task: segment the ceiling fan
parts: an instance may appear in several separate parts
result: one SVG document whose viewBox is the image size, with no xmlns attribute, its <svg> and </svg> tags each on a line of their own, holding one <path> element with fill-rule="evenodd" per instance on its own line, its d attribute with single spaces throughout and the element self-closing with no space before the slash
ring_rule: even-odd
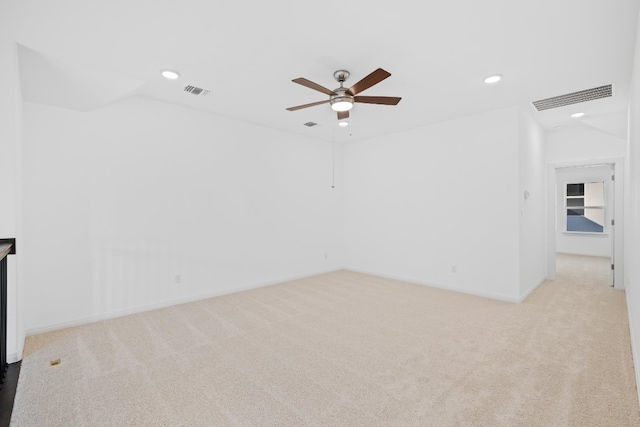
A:
<svg viewBox="0 0 640 427">
<path fill-rule="evenodd" d="M 331 97 L 327 100 L 286 108 L 290 111 L 295 111 L 301 109 L 323 104 L 330 103 L 333 110 L 337 112 L 338 121 L 349 117 L 349 111 L 353 106 L 354 102 L 361 103 L 388 105 L 397 105 L 401 98 L 397 97 L 369 96 L 357 96 L 357 94 L 369 88 L 392 75 L 380 67 L 349 88 L 343 87 L 343 83 L 349 78 L 350 74 L 347 70 L 337 70 L 333 75 L 335 80 L 340 83 L 340 87 L 333 90 L 328 89 L 302 77 L 291 81 L 318 91 L 330 96 Z"/>
</svg>

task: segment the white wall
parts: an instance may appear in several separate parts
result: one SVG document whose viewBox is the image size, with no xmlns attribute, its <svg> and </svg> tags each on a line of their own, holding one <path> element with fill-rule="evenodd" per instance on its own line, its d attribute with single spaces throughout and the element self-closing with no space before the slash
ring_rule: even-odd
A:
<svg viewBox="0 0 640 427">
<path fill-rule="evenodd" d="M 624 252 L 625 256 L 626 274 L 625 278 L 627 302 L 636 377 L 636 383 L 640 385 L 640 268 L 638 268 L 638 259 L 640 259 L 640 129 L 640 29 L 639 29 L 635 47 L 635 53 L 630 94 L 628 152 L 626 174 L 626 184 L 625 227 L 626 235 Z"/>
<path fill-rule="evenodd" d="M 547 161 L 550 164 L 586 161 L 591 161 L 595 159 L 604 159 L 621 158 L 626 156 L 627 145 L 625 140 L 586 126 L 578 124 L 572 127 L 554 131 L 548 132 L 547 135 L 546 151 Z"/>
<path fill-rule="evenodd" d="M 26 328 L 30 333 L 205 296 L 213 295 L 340 268 L 342 223 L 341 148 L 337 147 L 337 189 L 332 189 L 332 144 L 299 137 L 144 98 L 134 98 L 87 113 L 28 103 L 24 104 L 24 242 Z"/>
<path fill-rule="evenodd" d="M 0 69 L 3 73 L 0 82 L 0 137 L 0 237 L 14 237 L 17 229 L 16 221 L 17 197 L 17 159 L 19 127 L 19 110 L 15 107 L 20 95 L 19 86 L 16 86 L 18 75 L 16 46 L 11 37 L 9 21 L 3 12 L 0 16 Z"/>
<path fill-rule="evenodd" d="M 519 193 L 520 213 L 519 234 L 520 242 L 519 259 L 520 281 L 519 298 L 524 298 L 544 280 L 547 272 L 546 265 L 546 257 L 547 245 L 544 231 L 546 226 L 545 216 L 546 208 L 546 201 L 545 134 L 544 130 L 527 114 L 521 111 L 519 117 L 519 159 L 520 189 Z"/>
<path fill-rule="evenodd" d="M 348 144 L 345 148 L 345 223 L 346 267 L 355 270 L 458 290 L 470 293 L 515 301 L 520 297 L 519 252 L 519 109 L 509 108 L 443 122 L 384 137 Z M 451 272 L 454 264 L 457 272 Z"/>
<path fill-rule="evenodd" d="M 0 15 L 0 149 L 0 238 L 17 238 L 18 255 L 9 255 L 7 262 L 8 270 L 7 327 L 7 360 L 11 363 L 20 359 L 24 340 L 24 329 L 22 315 L 22 304 L 20 280 L 21 264 L 19 252 L 23 246 L 20 223 L 20 207 L 21 193 L 20 189 L 21 169 L 21 98 L 16 44 L 12 35 L 15 21 L 11 7 L 3 5 Z"/>
<path fill-rule="evenodd" d="M 611 180 L 612 166 L 608 165 L 587 167 L 569 167 L 556 169 L 556 181 L 557 185 L 556 200 L 556 252 L 594 256 L 610 257 L 612 253 L 612 229 L 610 225 L 613 212 L 612 184 Z M 564 206 L 564 189 L 567 183 L 578 183 L 582 182 L 605 182 L 605 208 L 604 235 L 565 233 L 566 221 Z"/>
</svg>

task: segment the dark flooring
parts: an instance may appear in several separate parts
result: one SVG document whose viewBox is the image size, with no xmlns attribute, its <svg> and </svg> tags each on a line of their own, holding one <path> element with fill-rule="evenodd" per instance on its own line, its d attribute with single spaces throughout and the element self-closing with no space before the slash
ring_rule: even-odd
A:
<svg viewBox="0 0 640 427">
<path fill-rule="evenodd" d="M 4 384 L 0 385 L 0 427 L 4 427 L 9 426 L 16 392 L 21 365 L 21 361 L 8 365 Z"/>
</svg>

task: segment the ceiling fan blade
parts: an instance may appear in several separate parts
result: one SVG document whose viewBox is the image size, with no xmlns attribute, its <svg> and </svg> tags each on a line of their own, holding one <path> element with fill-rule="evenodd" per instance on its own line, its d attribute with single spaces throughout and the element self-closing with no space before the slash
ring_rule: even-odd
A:
<svg viewBox="0 0 640 427">
<path fill-rule="evenodd" d="M 384 70 L 380 68 L 377 69 L 353 85 L 353 86 L 346 91 L 352 95 L 355 95 L 363 91 L 380 82 L 390 76 L 391 74 Z"/>
<path fill-rule="evenodd" d="M 321 101 L 307 104 L 291 107 L 287 108 L 288 111 L 295 111 L 301 109 L 310 107 L 323 104 L 328 103 L 331 101 L 329 100 L 324 100 L 326 101 Z"/>
<path fill-rule="evenodd" d="M 341 120 L 349 118 L 349 111 L 339 111 L 338 110 L 337 115 L 338 120 Z"/>
<path fill-rule="evenodd" d="M 317 84 L 307 79 L 303 78 L 298 78 L 291 81 L 293 81 L 294 82 L 304 86 L 318 91 L 324 93 L 328 95 L 338 95 L 333 91 Z"/>
<path fill-rule="evenodd" d="M 397 105 L 401 99 L 400 97 L 395 97 L 373 96 L 355 96 L 353 101 L 360 103 L 376 104 L 389 105 Z"/>
</svg>

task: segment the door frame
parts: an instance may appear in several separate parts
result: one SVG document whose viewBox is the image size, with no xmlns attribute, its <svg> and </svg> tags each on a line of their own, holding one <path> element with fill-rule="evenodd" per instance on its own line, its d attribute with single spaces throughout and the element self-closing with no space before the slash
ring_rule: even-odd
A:
<svg viewBox="0 0 640 427">
<path fill-rule="evenodd" d="M 562 168 L 611 164 L 615 177 L 614 186 L 614 217 L 612 257 L 614 266 L 614 284 L 616 289 L 625 289 L 624 276 L 624 197 L 624 158 L 618 157 L 610 158 L 548 164 L 547 189 L 547 279 L 552 280 L 556 279 L 556 229 L 561 225 L 557 223 L 557 178 L 557 169 Z"/>
</svg>

